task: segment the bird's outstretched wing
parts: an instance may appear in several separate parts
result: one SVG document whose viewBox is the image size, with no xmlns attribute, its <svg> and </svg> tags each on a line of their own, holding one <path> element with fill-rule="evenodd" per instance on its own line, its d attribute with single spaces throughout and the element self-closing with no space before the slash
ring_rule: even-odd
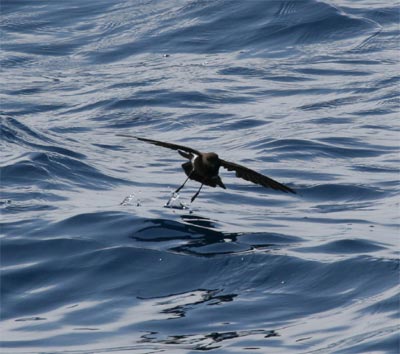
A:
<svg viewBox="0 0 400 354">
<path fill-rule="evenodd" d="M 229 171 L 236 171 L 236 176 L 243 179 L 265 187 L 286 192 L 290 192 L 296 194 L 296 192 L 292 189 L 272 179 L 257 172 L 246 167 L 229 161 L 221 160 L 221 166 L 222 166 Z"/>
<path fill-rule="evenodd" d="M 179 150 L 192 154 L 200 155 L 201 153 L 198 151 L 189 147 L 188 147 L 181 145 L 153 140 L 154 139 L 141 138 L 136 136 L 125 134 L 117 134 L 117 136 L 132 138 L 134 138 L 155 145 L 160 146 L 174 150 Z M 184 157 L 190 158 L 189 156 L 190 155 Z M 185 154 L 181 155 L 184 156 L 184 155 Z"/>
</svg>

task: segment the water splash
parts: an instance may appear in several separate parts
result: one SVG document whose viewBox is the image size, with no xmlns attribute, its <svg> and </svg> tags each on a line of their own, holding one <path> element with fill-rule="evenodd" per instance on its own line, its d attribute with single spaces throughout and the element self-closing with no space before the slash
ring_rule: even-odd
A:
<svg viewBox="0 0 400 354">
<path fill-rule="evenodd" d="M 138 207 L 142 205 L 140 198 L 137 198 L 135 194 L 136 193 L 132 193 L 125 197 L 124 199 L 120 204 L 120 205 L 125 206 L 129 206 L 134 205 Z"/>
<path fill-rule="evenodd" d="M 172 192 L 170 197 L 166 204 L 165 203 L 164 207 L 169 208 L 176 209 L 180 209 L 185 210 L 190 209 L 188 205 L 186 203 L 182 202 L 179 200 L 180 196 L 179 193 L 175 192 Z"/>
</svg>

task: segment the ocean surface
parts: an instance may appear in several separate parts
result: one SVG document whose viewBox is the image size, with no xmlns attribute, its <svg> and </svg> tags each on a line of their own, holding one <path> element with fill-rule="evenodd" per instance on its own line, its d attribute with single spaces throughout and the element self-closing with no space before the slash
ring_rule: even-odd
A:
<svg viewBox="0 0 400 354">
<path fill-rule="evenodd" d="M 385 0 L 232 1 L 218 0 L 89 0 L 83 1 L 1 0 L 1 198 L 1 353 L 74 353 L 224 353 L 399 353 L 399 275 L 400 127 L 399 123 L 400 59 L 400 2 Z M 174 190 L 185 180 L 179 153 L 115 134 L 129 134 L 187 145 L 202 151 L 215 151 L 224 159 L 246 165 L 297 190 L 296 196 L 254 185 L 221 168 L 221 177 L 228 189 L 204 187 L 194 204 L 189 201 L 200 185 L 191 180 L 165 208 Z"/>
</svg>

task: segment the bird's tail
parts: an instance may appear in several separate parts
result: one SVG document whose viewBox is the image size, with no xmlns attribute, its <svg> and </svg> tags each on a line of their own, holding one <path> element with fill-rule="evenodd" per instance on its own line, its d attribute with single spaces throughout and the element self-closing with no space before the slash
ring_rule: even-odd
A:
<svg viewBox="0 0 400 354">
<path fill-rule="evenodd" d="M 219 175 L 216 179 L 216 181 L 215 181 L 217 185 L 224 189 L 226 189 L 226 187 L 222 181 Z"/>
<path fill-rule="evenodd" d="M 192 172 L 193 170 L 191 162 L 187 162 L 182 164 L 182 167 L 185 173 L 188 177 L 192 175 Z"/>
</svg>

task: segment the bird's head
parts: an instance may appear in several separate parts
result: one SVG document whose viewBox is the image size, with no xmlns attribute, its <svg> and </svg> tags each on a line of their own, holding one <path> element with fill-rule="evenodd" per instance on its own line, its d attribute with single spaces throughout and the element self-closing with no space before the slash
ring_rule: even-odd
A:
<svg viewBox="0 0 400 354">
<path fill-rule="evenodd" d="M 215 168 L 219 168 L 221 164 L 218 155 L 215 153 L 207 153 L 203 154 L 203 158 L 204 158 L 206 163 L 209 165 L 210 165 Z"/>
</svg>

